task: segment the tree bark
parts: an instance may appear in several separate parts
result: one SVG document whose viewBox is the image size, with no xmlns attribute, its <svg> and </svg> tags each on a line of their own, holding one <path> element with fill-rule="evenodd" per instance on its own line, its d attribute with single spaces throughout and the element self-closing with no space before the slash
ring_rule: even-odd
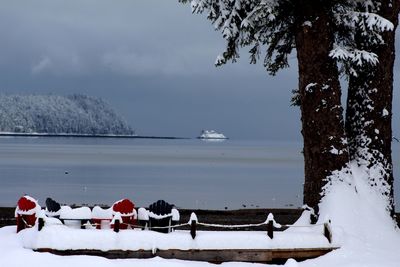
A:
<svg viewBox="0 0 400 267">
<path fill-rule="evenodd" d="M 301 15 L 297 24 L 296 43 L 299 72 L 299 95 L 301 111 L 302 131 L 304 142 L 305 175 L 304 190 L 304 203 L 313 208 L 318 215 L 318 205 L 324 193 L 323 189 L 333 176 L 334 171 L 344 170 L 349 160 L 342 112 L 340 84 L 338 78 L 338 70 L 336 64 L 329 54 L 333 47 L 333 36 L 330 19 L 319 1 L 304 0 L 299 2 L 299 6 Z"/>
<path fill-rule="evenodd" d="M 395 31 L 398 24 L 398 17 L 400 5 L 400 1 L 396 0 L 383 0 L 378 14 L 391 21 L 396 28 L 392 31 L 383 33 L 384 45 L 366 47 L 359 43 L 360 48 L 370 50 L 378 55 L 379 61 L 378 65 L 374 67 L 366 67 L 358 70 L 357 77 L 351 75 L 349 82 L 346 116 L 346 130 L 349 141 L 350 158 L 357 161 L 360 166 L 363 165 L 367 167 L 368 176 L 368 181 L 370 185 L 375 187 L 382 194 L 388 198 L 388 210 L 394 217 L 393 168 L 391 152 L 392 134 L 392 109 L 393 87 L 393 71 L 395 56 Z"/>
</svg>

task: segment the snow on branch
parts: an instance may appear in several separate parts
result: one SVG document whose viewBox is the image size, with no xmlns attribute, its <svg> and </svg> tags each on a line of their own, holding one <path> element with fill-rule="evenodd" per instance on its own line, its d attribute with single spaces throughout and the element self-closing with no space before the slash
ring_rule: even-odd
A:
<svg viewBox="0 0 400 267">
<path fill-rule="evenodd" d="M 272 0 L 262 0 L 259 4 L 254 7 L 252 11 L 248 14 L 246 18 L 243 19 L 241 26 L 243 28 L 247 28 L 251 27 L 254 28 L 256 23 L 263 23 L 263 20 L 272 21 L 274 21 L 276 18 L 274 14 L 274 8 L 275 10 L 277 4 L 276 1 Z"/>
<path fill-rule="evenodd" d="M 222 65 L 226 63 L 226 60 L 223 55 L 218 55 L 216 59 L 214 64 L 217 66 L 218 66 Z"/>
<path fill-rule="evenodd" d="M 381 16 L 375 13 L 367 12 L 362 12 L 351 10 L 352 11 L 338 12 L 336 14 L 336 19 L 337 23 L 342 24 L 348 27 L 364 31 L 364 32 L 369 31 L 379 31 L 377 32 L 392 31 L 394 27 L 393 23 Z"/>
<path fill-rule="evenodd" d="M 190 3 L 192 11 L 192 13 L 203 13 L 205 9 L 206 9 L 210 6 L 209 5 L 207 0 L 192 0 Z"/>
<path fill-rule="evenodd" d="M 391 31 L 395 28 L 394 27 L 393 23 L 386 19 L 376 14 L 367 12 L 353 12 L 354 14 L 353 18 L 357 24 L 360 18 L 362 18 L 365 20 L 366 24 L 370 30 L 377 29 L 383 32 L 384 31 Z"/>
<path fill-rule="evenodd" d="M 378 57 L 375 53 L 366 51 L 364 50 L 360 50 L 352 48 L 336 46 L 330 53 L 329 56 L 333 58 L 334 59 L 341 61 L 349 61 L 357 65 L 358 66 L 362 66 L 365 64 L 369 64 L 374 66 L 379 63 Z"/>
</svg>

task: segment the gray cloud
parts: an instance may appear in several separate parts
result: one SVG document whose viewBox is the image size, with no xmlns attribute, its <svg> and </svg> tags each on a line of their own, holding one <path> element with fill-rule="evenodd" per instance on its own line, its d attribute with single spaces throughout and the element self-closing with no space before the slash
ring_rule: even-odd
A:
<svg viewBox="0 0 400 267">
<path fill-rule="evenodd" d="M 224 41 L 203 16 L 191 14 L 189 5 L 180 5 L 177 0 L 37 0 L 33 1 L 3 0 L 0 11 L 0 31 L 2 38 L 0 46 L 0 87 L 3 92 L 48 93 L 60 94 L 83 93 L 104 97 L 142 134 L 194 136 L 203 128 L 217 128 L 233 138 L 256 138 L 290 140 L 301 140 L 299 110 L 289 106 L 291 91 L 297 87 L 297 65 L 293 58 L 291 68 L 280 73 L 275 77 L 268 76 L 261 65 L 249 65 L 246 50 L 242 51 L 240 62 L 217 68 L 213 66 L 216 56 L 224 49 Z M 398 132 L 399 97 L 397 88 L 395 94 L 395 118 L 394 131 Z"/>
<path fill-rule="evenodd" d="M 57 70 L 66 74 L 82 71 L 99 72 L 104 68 L 127 75 L 147 72 L 179 74 L 204 72 L 210 69 L 201 67 L 212 65 L 213 59 L 222 47 L 224 43 L 211 30 L 209 36 L 192 34 L 200 29 L 210 28 L 205 20 L 201 28 L 195 23 L 189 27 L 179 15 L 195 20 L 202 18 L 191 15 L 187 6 L 183 6 L 174 1 L 121 1 L 117 3 L 103 0 L 97 1 L 59 1 L 41 0 L 36 2 L 3 1 L 0 13 L 0 29 L 9 44 L 2 47 L 1 56 L 4 60 L 0 63 L 4 66 L 11 64 L 15 57 L 19 57 L 26 65 L 38 67 L 39 62 L 44 58 L 50 58 L 53 72 Z M 202 65 L 187 63 L 195 62 L 202 57 Z"/>
<path fill-rule="evenodd" d="M 44 57 L 36 64 L 32 67 L 32 74 L 38 74 L 42 72 L 51 67 L 52 63 L 52 61 L 48 56 Z"/>
</svg>

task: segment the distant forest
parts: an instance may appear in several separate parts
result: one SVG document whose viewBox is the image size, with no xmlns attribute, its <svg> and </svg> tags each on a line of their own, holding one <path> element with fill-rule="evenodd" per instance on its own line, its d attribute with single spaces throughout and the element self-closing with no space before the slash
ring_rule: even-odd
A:
<svg viewBox="0 0 400 267">
<path fill-rule="evenodd" d="M 87 134 L 100 135 L 104 134 L 127 135 L 134 133 L 133 129 L 102 99 L 85 95 L 72 95 L 68 96 L 46 95 L 0 95 L 0 131 L 5 132 L 30 133 L 40 133 L 59 134 L 63 133 L 74 134 Z"/>
</svg>

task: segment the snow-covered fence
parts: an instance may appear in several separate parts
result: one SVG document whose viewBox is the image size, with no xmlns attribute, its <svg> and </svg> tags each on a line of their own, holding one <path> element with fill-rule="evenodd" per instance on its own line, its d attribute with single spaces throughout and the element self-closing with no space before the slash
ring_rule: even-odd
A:
<svg viewBox="0 0 400 267">
<path fill-rule="evenodd" d="M 194 240 L 197 234 L 198 226 L 201 226 L 211 228 L 228 229 L 253 228 L 262 226 L 266 226 L 267 235 L 270 239 L 274 239 L 274 233 L 275 229 L 281 229 L 282 227 L 289 228 L 296 228 L 300 227 L 305 228 L 318 227 L 323 226 L 323 231 L 322 233 L 331 244 L 332 240 L 331 222 L 330 220 L 322 224 L 309 224 L 305 225 L 291 224 L 280 224 L 276 222 L 272 213 L 268 214 L 267 218 L 264 222 L 252 224 L 236 224 L 232 225 L 228 224 L 216 224 L 199 222 L 196 214 L 193 212 L 191 213 L 189 221 L 185 223 L 175 225 L 161 226 L 155 226 L 143 228 L 143 226 L 128 223 L 124 223 L 121 217 L 117 213 L 109 224 L 113 225 L 114 232 L 118 233 L 122 229 L 130 229 L 153 230 L 168 229 L 167 233 L 177 229 L 190 227 L 190 234 Z M 90 223 L 90 220 L 84 219 L 82 221 L 87 221 L 84 225 L 82 222 L 82 229 L 87 228 L 96 228 L 100 225 L 97 223 Z M 39 216 L 38 223 L 38 230 L 41 231 L 45 224 L 44 218 Z M 27 225 L 28 228 L 32 226 Z M 78 220 L 75 217 L 74 220 Z"/>
<path fill-rule="evenodd" d="M 189 220 L 191 227 L 190 233 L 193 239 L 195 239 L 196 235 L 197 224 L 198 218 L 197 220 L 197 215 L 193 212 L 191 215 Z"/>
<path fill-rule="evenodd" d="M 217 224 L 203 223 L 198 221 L 197 215 L 193 212 L 190 217 L 189 222 L 186 224 L 190 225 L 190 233 L 193 239 L 195 239 L 198 226 L 202 226 L 214 228 L 223 228 L 227 229 L 242 228 L 249 228 L 262 226 L 266 225 L 267 234 L 271 240 L 274 236 L 274 229 L 280 229 L 283 227 L 289 228 L 294 227 L 301 227 L 306 228 L 323 226 L 323 234 L 331 244 L 332 242 L 332 234 L 330 225 L 331 221 L 321 224 L 296 225 L 286 224 L 282 225 L 276 222 L 272 213 L 268 214 L 266 221 L 262 222 L 263 223 L 251 224 L 231 225 Z M 185 224 L 181 225 L 184 226 Z"/>
<path fill-rule="evenodd" d="M 256 262 L 267 262 L 291 258 L 302 259 L 307 259 L 323 255 L 338 248 L 338 239 L 332 242 L 331 222 L 311 224 L 312 211 L 304 210 L 301 216 L 292 224 L 280 224 L 276 222 L 272 213 L 268 214 L 267 218 L 260 223 L 246 224 L 220 224 L 200 221 L 196 213 L 192 212 L 188 221 L 180 224 L 151 224 L 148 217 L 149 213 L 142 208 L 137 210 L 137 218 L 135 208 L 126 201 L 120 201 L 115 203 L 128 203 L 129 209 L 118 211 L 112 208 L 108 209 L 91 209 L 87 207 L 74 209 L 60 206 L 60 212 L 56 211 L 35 209 L 35 213 L 31 224 L 25 215 L 32 215 L 31 206 L 36 207 L 34 202 L 23 200 L 17 210 L 24 228 L 32 228 L 25 231 L 41 231 L 34 235 L 20 234 L 24 236 L 39 237 L 36 242 L 28 242 L 28 247 L 40 252 L 48 252 L 60 255 L 94 255 L 112 258 L 144 258 L 158 257 L 188 260 L 199 260 L 217 262 L 233 261 Z M 155 218 L 164 218 L 168 215 L 174 217 L 176 222 L 179 214 L 172 214 L 172 208 L 170 213 L 156 213 Z M 236 231 L 227 232 L 228 229 L 258 230 L 247 233 Z M 155 230 L 169 234 L 162 234 L 147 230 Z M 187 242 L 194 238 L 196 242 Z M 104 223 L 109 226 L 103 229 Z M 173 231 L 179 229 L 184 231 Z"/>
<path fill-rule="evenodd" d="M 45 216 L 44 212 L 38 214 L 38 220 L 35 227 L 27 231 L 41 231 L 39 239 L 41 243 L 32 242 L 34 251 L 49 252 L 59 255 L 95 255 L 113 258 L 146 258 L 157 257 L 191 260 L 199 260 L 219 262 L 232 261 L 268 262 L 277 259 L 281 260 L 290 258 L 305 259 L 316 257 L 338 248 L 338 241 L 332 242 L 332 233 L 330 229 L 330 222 L 315 224 L 310 224 L 310 215 L 304 211 L 302 215 L 294 224 L 280 224 L 275 221 L 273 214 L 268 214 L 266 220 L 260 223 L 250 224 L 220 224 L 206 223 L 199 221 L 198 217 L 193 211 L 188 222 L 177 225 L 156 226 L 143 229 L 141 225 L 124 223 L 119 213 L 115 214 L 113 220 L 108 223 L 113 224 L 115 234 L 106 230 L 96 230 L 98 223 L 87 222 L 84 228 L 92 230 L 68 229 L 62 226 L 51 227 L 55 225 L 62 225 L 59 219 Z M 248 234 L 241 231 L 198 231 L 198 228 L 203 229 L 216 228 L 220 230 L 242 228 L 247 229 L 264 227 L 264 232 L 252 231 Z M 162 234 L 147 230 L 164 229 L 172 230 L 178 228 L 187 231 L 174 231 L 169 234 Z M 99 245 L 97 240 L 106 240 Z M 187 242 L 194 238 L 196 242 Z M 127 241 L 120 243 L 121 239 Z M 139 228 L 134 231 L 129 229 Z M 173 248 L 169 244 L 174 244 Z"/>
<path fill-rule="evenodd" d="M 198 221 L 197 215 L 193 212 L 191 215 L 188 223 L 191 227 L 190 232 L 193 239 L 195 240 L 197 227 L 198 225 L 213 228 L 223 228 L 227 229 L 242 228 L 247 228 L 258 227 L 266 225 L 267 227 L 267 234 L 272 240 L 273 236 L 273 232 L 274 228 L 281 228 L 281 225 L 275 222 L 273 214 L 270 213 L 267 217 L 266 221 L 262 222 L 263 223 L 252 224 L 230 225 L 221 224 L 217 224 L 203 223 Z"/>
<path fill-rule="evenodd" d="M 119 218 L 115 220 L 114 221 L 114 231 L 118 233 L 120 229 L 120 223 L 121 223 Z"/>
<path fill-rule="evenodd" d="M 141 225 L 124 222 L 120 214 L 116 213 L 110 223 L 113 227 L 114 232 L 118 233 L 122 229 L 130 229 L 153 230 L 167 229 L 168 233 L 181 228 L 187 229 L 189 226 L 191 237 L 195 240 L 199 226 L 210 228 L 227 229 L 254 228 L 262 226 L 265 226 L 267 234 L 270 239 L 274 239 L 274 232 L 277 229 L 282 229 L 282 227 L 286 229 L 299 227 L 303 228 L 322 227 L 322 233 L 331 244 L 332 242 L 331 220 L 326 221 L 328 222 L 317 224 L 301 223 L 301 218 L 294 224 L 280 224 L 276 222 L 272 213 L 268 214 L 267 218 L 264 222 L 252 224 L 238 224 L 234 225 L 222 224 L 217 224 L 200 222 L 196 214 L 192 211 L 189 221 L 185 223 L 165 226 L 148 226 L 144 227 Z M 81 229 L 89 228 L 96 229 L 101 224 L 91 222 L 90 219 L 85 218 L 85 219 L 75 217 L 70 219 L 71 220 L 76 220 L 81 222 Z M 45 225 L 45 215 L 38 217 L 38 229 L 40 232 Z M 64 225 L 64 221 L 69 219 L 64 218 L 60 220 Z M 25 227 L 31 227 L 33 226 L 27 225 Z"/>
</svg>

